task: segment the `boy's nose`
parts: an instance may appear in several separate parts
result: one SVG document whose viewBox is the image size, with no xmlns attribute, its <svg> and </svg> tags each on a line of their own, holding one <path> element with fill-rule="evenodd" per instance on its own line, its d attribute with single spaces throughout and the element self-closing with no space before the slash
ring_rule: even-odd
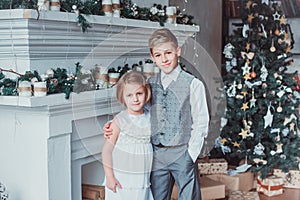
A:
<svg viewBox="0 0 300 200">
<path fill-rule="evenodd" d="M 164 53 L 162 56 L 162 62 L 163 62 L 167 61 L 167 57 Z"/>
</svg>

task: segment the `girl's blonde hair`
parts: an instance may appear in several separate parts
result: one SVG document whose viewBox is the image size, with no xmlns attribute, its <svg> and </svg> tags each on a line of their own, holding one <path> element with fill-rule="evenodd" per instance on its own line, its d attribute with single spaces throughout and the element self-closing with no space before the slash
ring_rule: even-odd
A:
<svg viewBox="0 0 300 200">
<path fill-rule="evenodd" d="M 121 104 L 126 106 L 125 103 L 123 96 L 123 94 L 124 88 L 126 84 L 137 84 L 143 86 L 145 91 L 145 103 L 147 103 L 151 98 L 151 91 L 150 86 L 146 81 L 146 79 L 143 74 L 137 71 L 128 71 L 130 72 L 126 72 L 119 80 L 116 87 L 116 96 L 118 100 Z"/>
</svg>

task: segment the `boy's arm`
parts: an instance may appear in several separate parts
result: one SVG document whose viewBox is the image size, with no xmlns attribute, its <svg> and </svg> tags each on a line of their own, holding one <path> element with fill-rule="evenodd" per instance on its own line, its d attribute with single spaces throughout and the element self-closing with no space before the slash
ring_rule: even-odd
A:
<svg viewBox="0 0 300 200">
<path fill-rule="evenodd" d="M 189 141 L 189 145 L 188 150 L 189 154 L 194 162 L 195 162 L 200 153 L 203 146 L 204 138 L 207 136 L 209 124 L 209 115 L 207 103 L 206 99 L 206 95 L 205 88 L 203 84 L 200 80 L 195 78 L 192 82 L 190 88 L 190 96 L 191 110 L 193 123 L 192 126 L 191 137 Z"/>
<path fill-rule="evenodd" d="M 114 192 L 116 192 L 116 188 L 117 186 L 121 188 L 122 188 L 121 184 L 119 182 L 114 176 L 113 169 L 112 156 L 112 152 L 113 150 L 120 132 L 118 120 L 116 118 L 111 122 L 110 126 L 113 130 L 112 132 L 113 134 L 109 138 L 105 140 L 102 151 L 102 161 L 105 174 L 106 178 L 106 186 Z"/>
</svg>

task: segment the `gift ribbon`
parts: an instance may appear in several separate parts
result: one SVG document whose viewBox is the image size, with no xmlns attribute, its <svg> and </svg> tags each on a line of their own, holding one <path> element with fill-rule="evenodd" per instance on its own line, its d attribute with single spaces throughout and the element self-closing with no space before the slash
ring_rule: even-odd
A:
<svg viewBox="0 0 300 200">
<path fill-rule="evenodd" d="M 281 185 L 272 186 L 268 185 L 263 185 L 261 181 L 262 180 L 257 180 L 259 185 L 263 188 L 268 190 L 269 191 L 278 190 L 283 188 L 283 184 Z"/>
</svg>

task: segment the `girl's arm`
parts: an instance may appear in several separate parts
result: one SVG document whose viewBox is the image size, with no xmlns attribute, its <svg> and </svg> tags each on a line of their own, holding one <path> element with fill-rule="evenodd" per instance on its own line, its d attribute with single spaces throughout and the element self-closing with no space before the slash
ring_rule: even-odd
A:
<svg viewBox="0 0 300 200">
<path fill-rule="evenodd" d="M 114 118 L 111 124 L 111 128 L 113 129 L 113 133 L 110 137 L 110 138 L 105 139 L 105 140 L 102 151 L 102 158 L 103 166 L 106 178 L 106 186 L 114 192 L 116 192 L 116 187 L 122 188 L 121 184 L 119 182 L 114 176 L 112 158 L 112 153 L 120 132 L 119 124 L 117 118 Z"/>
</svg>

